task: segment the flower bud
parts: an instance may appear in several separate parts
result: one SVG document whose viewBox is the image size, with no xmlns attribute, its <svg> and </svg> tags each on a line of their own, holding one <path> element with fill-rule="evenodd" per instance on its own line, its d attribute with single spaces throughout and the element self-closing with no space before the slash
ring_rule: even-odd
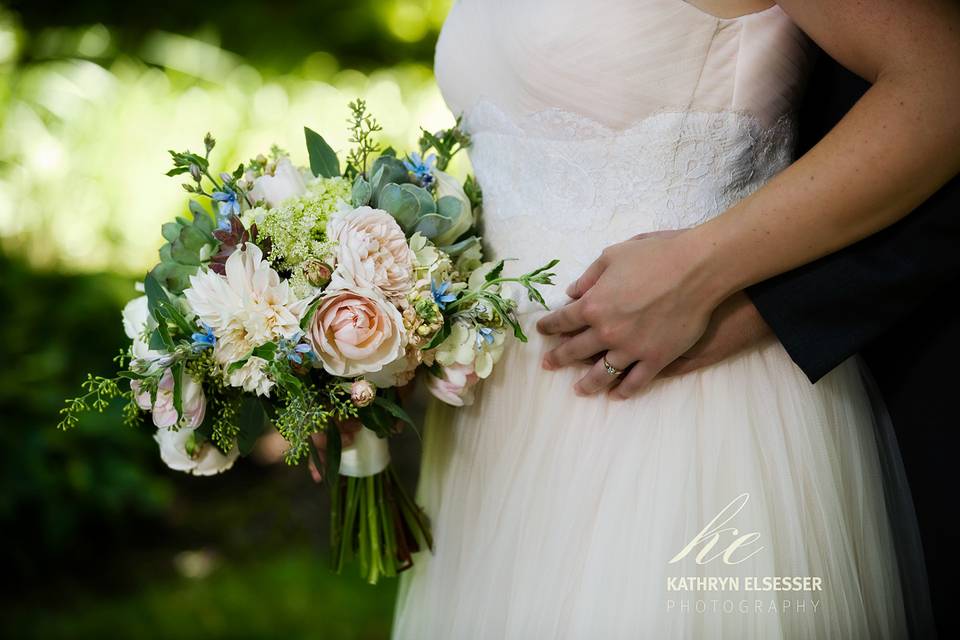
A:
<svg viewBox="0 0 960 640">
<path fill-rule="evenodd" d="M 315 287 L 321 288 L 327 285 L 331 280 L 333 269 L 327 264 L 319 260 L 311 258 L 306 261 L 302 267 L 305 276 L 310 284 Z"/>
<path fill-rule="evenodd" d="M 221 172 L 220 177 L 224 184 L 228 184 L 232 182 L 233 180 L 232 176 L 230 173 L 226 172 Z"/>
<path fill-rule="evenodd" d="M 191 163 L 189 169 L 191 176 L 194 180 L 198 182 L 201 180 L 202 174 L 200 167 L 196 163 Z"/>
<path fill-rule="evenodd" d="M 353 382 L 351 386 L 351 400 L 355 406 L 362 408 L 368 406 L 373 403 L 376 395 L 376 387 L 367 380 L 361 379 Z"/>
<path fill-rule="evenodd" d="M 204 138 L 204 144 L 207 152 L 209 153 L 214 147 L 216 143 L 215 139 L 212 136 L 208 131 Z"/>
</svg>

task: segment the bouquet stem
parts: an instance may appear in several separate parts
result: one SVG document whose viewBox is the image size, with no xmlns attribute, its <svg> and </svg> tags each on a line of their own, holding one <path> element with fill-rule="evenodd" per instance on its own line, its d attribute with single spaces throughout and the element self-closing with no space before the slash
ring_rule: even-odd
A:
<svg viewBox="0 0 960 640">
<path fill-rule="evenodd" d="M 361 574 L 368 583 L 376 584 L 381 576 L 393 577 L 414 565 L 412 554 L 424 548 L 432 549 L 432 539 L 428 518 L 404 490 L 391 464 L 384 471 L 367 477 L 338 476 L 336 488 L 332 492 L 331 544 L 333 568 L 338 574 L 349 559 L 355 557 L 360 565 Z"/>
</svg>

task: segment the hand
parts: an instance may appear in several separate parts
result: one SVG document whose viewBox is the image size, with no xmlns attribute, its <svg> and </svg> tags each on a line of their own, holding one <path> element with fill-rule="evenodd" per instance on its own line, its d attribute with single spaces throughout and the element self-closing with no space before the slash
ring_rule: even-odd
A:
<svg viewBox="0 0 960 640">
<path fill-rule="evenodd" d="M 747 295 L 739 291 L 722 303 L 714 313 L 706 331 L 699 341 L 691 349 L 665 368 L 660 376 L 672 376 L 687 373 L 723 361 L 746 349 L 758 346 L 773 339 L 774 334 Z"/>
<path fill-rule="evenodd" d="M 353 442 L 355 434 L 363 427 L 359 420 L 353 418 L 337 422 L 337 426 L 340 432 L 341 446 L 343 448 L 349 447 Z M 326 433 L 321 431 L 310 435 L 319 455 L 321 463 L 326 464 L 325 456 L 327 445 L 327 437 Z M 308 459 L 308 466 L 313 480 L 317 483 L 322 482 L 323 476 L 323 471 L 318 469 L 312 455 Z"/>
<path fill-rule="evenodd" d="M 566 292 L 575 300 L 541 319 L 537 326 L 542 333 L 553 335 L 569 334 L 563 343 L 545 355 L 543 365 L 548 371 L 603 354 L 612 366 L 627 371 L 621 376 L 615 377 L 606 372 L 602 357 L 574 387 L 578 395 L 590 395 L 612 388 L 613 398 L 626 398 L 641 390 L 665 367 L 693 347 L 706 330 L 711 314 L 726 294 L 715 286 L 701 259 L 708 252 L 693 242 L 694 234 L 679 232 L 645 234 L 607 248 L 602 254 Z"/>
<path fill-rule="evenodd" d="M 364 426 L 356 417 L 336 422 L 340 432 L 341 448 L 346 448 L 352 445 L 355 435 Z M 322 463 L 326 464 L 325 456 L 327 445 L 327 437 L 325 432 L 318 432 L 311 435 L 313 441 Z M 415 387 L 415 379 L 405 385 L 397 388 L 397 394 L 400 401 L 404 403 L 412 394 Z M 311 455 L 308 459 L 309 470 L 314 482 L 321 483 L 323 478 L 322 470 L 318 469 Z M 402 433 L 406 423 L 398 419 L 394 425 L 394 433 Z"/>
</svg>

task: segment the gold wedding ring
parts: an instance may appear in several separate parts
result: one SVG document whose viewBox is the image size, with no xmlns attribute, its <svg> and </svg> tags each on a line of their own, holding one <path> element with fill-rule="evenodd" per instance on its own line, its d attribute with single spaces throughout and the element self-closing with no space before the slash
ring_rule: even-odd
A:
<svg viewBox="0 0 960 640">
<path fill-rule="evenodd" d="M 610 364 L 605 354 L 602 359 L 602 362 L 605 368 L 607 374 L 614 377 L 618 377 L 623 374 L 623 370 L 617 368 Z"/>
</svg>

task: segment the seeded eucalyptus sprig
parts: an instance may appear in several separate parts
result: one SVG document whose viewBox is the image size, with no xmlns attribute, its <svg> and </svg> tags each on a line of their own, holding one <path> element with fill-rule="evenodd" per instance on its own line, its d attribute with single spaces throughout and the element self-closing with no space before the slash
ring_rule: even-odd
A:
<svg viewBox="0 0 960 640">
<path fill-rule="evenodd" d="M 366 172 L 367 165 L 369 157 L 380 149 L 379 144 L 374 141 L 373 135 L 383 130 L 378 122 L 367 110 L 366 102 L 360 98 L 348 104 L 351 111 L 351 116 L 348 120 L 350 126 L 351 134 L 349 141 L 356 146 L 347 154 L 347 166 L 343 176 L 351 179 Z"/>
</svg>

